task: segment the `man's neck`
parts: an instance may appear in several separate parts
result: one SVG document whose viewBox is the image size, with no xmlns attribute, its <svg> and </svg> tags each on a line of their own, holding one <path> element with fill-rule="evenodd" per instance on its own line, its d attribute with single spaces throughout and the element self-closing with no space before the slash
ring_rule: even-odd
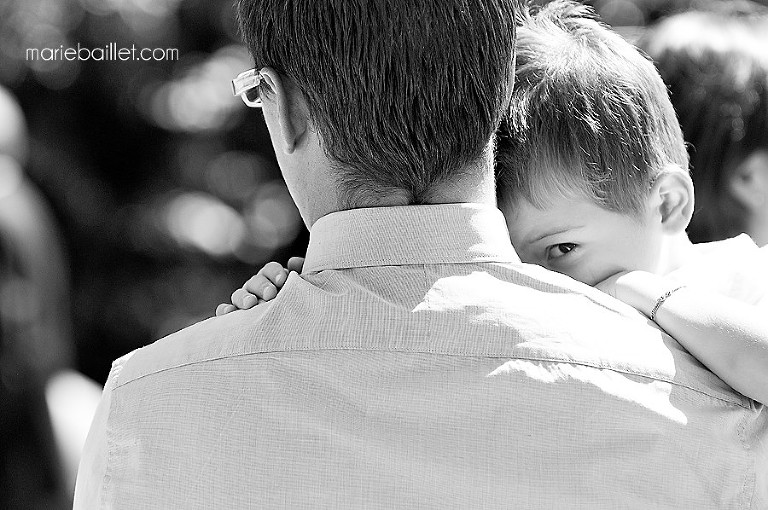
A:
<svg viewBox="0 0 768 510">
<path fill-rule="evenodd" d="M 459 178 L 438 187 L 424 200 L 419 203 L 432 205 L 456 203 L 477 203 L 496 207 L 495 184 L 492 166 L 482 169 L 474 168 L 468 170 Z M 325 215 L 342 210 L 375 207 L 392 207 L 410 205 L 410 198 L 406 192 L 400 193 L 396 191 L 366 194 L 348 202 L 329 200 L 339 197 L 332 192 L 336 189 L 330 186 L 325 193 L 315 193 L 309 201 L 310 216 L 307 225 L 310 229 L 313 222 Z M 318 179 L 315 186 L 321 187 Z"/>
<path fill-rule="evenodd" d="M 494 206 L 496 205 L 495 182 L 492 170 L 484 171 L 475 171 L 468 173 L 460 178 L 437 188 L 428 198 L 427 203 L 432 204 L 459 203 L 476 203 Z"/>
<path fill-rule="evenodd" d="M 286 166 L 290 171 L 285 176 L 293 197 L 299 207 L 306 226 L 310 229 L 316 220 L 328 214 L 342 210 L 375 207 L 392 207 L 412 204 L 415 199 L 405 190 L 365 190 L 349 195 L 340 190 L 339 170 L 328 158 L 319 142 L 309 143 L 300 156 L 301 162 Z M 474 203 L 496 206 L 493 146 L 490 142 L 479 160 L 453 173 L 455 177 L 449 181 L 439 183 L 424 197 L 419 197 L 418 203 L 431 205 L 457 203 Z"/>
<path fill-rule="evenodd" d="M 452 180 L 438 184 L 426 196 L 421 198 L 420 203 L 433 205 L 455 203 L 475 203 L 496 206 L 494 163 L 492 145 L 489 144 L 482 158 L 474 164 L 455 172 Z M 372 206 L 395 206 L 408 205 L 410 196 L 394 193 L 389 196 L 385 195 L 377 199 L 377 203 Z M 367 207 L 367 205 L 360 205 L 356 207 Z"/>
</svg>

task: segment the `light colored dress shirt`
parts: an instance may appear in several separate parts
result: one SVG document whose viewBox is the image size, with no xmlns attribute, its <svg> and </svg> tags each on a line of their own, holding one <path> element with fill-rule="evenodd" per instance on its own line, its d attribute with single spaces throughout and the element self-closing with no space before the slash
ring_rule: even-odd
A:
<svg viewBox="0 0 768 510">
<path fill-rule="evenodd" d="M 77 484 L 76 509 L 396 508 L 635 509 L 726 509 L 767 508 L 767 470 L 768 420 L 764 408 L 736 393 L 633 309 L 591 288 L 541 268 L 520 263 L 508 239 L 503 216 L 497 209 L 469 204 L 357 209 L 330 214 L 314 224 L 302 275 L 292 273 L 275 301 L 204 321 L 115 361 L 84 452 Z"/>
</svg>

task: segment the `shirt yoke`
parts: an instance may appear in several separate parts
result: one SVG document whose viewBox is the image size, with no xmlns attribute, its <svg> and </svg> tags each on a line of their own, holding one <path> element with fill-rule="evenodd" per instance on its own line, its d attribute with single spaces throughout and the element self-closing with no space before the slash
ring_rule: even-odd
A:
<svg viewBox="0 0 768 510">
<path fill-rule="evenodd" d="M 232 357 L 277 353 L 341 350 L 383 351 L 458 356 L 520 359 L 548 363 L 565 363 L 604 369 L 677 385 L 746 409 L 753 405 L 704 368 L 678 344 L 634 310 L 605 295 L 565 277 L 522 264 L 473 263 L 460 265 L 420 265 L 331 270 L 300 276 L 293 272 L 275 300 L 252 308 L 210 318 L 127 355 L 114 363 L 115 389 L 136 380 L 183 367 Z M 621 338 L 615 337 L 615 331 L 624 331 Z"/>
</svg>

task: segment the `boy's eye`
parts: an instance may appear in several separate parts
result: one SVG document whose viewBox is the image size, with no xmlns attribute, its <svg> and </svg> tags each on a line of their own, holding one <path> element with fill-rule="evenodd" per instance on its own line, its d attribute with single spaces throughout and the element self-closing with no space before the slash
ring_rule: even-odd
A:
<svg viewBox="0 0 768 510">
<path fill-rule="evenodd" d="M 562 257 L 568 254 L 574 250 L 578 246 L 574 243 L 561 243 L 555 245 L 549 246 L 546 250 L 546 254 L 547 260 L 557 259 Z"/>
</svg>

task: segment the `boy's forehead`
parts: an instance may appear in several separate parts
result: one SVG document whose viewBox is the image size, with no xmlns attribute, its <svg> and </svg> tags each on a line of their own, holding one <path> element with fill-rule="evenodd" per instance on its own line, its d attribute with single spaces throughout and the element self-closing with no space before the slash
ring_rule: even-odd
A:
<svg viewBox="0 0 768 510">
<path fill-rule="evenodd" d="M 528 232 L 548 228 L 554 224 L 565 224 L 569 222 L 575 209 L 582 205 L 592 204 L 586 197 L 554 197 L 541 203 L 534 203 L 524 197 L 520 196 L 514 200 L 506 203 L 502 210 L 509 224 L 514 224 L 516 230 Z"/>
<path fill-rule="evenodd" d="M 522 246 L 534 243 L 550 235 L 578 230 L 586 227 L 593 228 L 603 224 L 607 218 L 631 218 L 632 214 L 609 211 L 589 198 L 578 192 L 568 197 L 562 196 L 548 201 L 542 204 L 535 204 L 523 197 L 505 204 L 502 211 L 507 219 L 507 224 L 513 243 Z"/>
<path fill-rule="evenodd" d="M 573 222 L 572 216 L 569 212 L 569 208 L 564 202 L 553 202 L 544 208 L 536 206 L 524 198 L 509 204 L 504 211 L 512 243 L 518 249 L 524 250 L 528 247 L 554 234 L 563 232 L 579 226 Z"/>
<path fill-rule="evenodd" d="M 570 158 L 563 154 L 544 156 L 524 168 L 518 167 L 512 171 L 513 178 L 503 180 L 499 192 L 500 203 L 505 214 L 514 212 L 517 203 L 522 201 L 531 205 L 542 213 L 551 212 L 562 202 L 579 203 L 629 215 L 635 214 L 638 210 L 633 206 L 643 201 L 642 192 L 637 186 L 622 185 L 616 175 L 610 175 L 613 170 L 597 172 L 589 168 L 591 165 L 574 156 Z"/>
<path fill-rule="evenodd" d="M 555 163 L 547 164 L 542 160 L 533 168 L 529 168 L 526 175 L 516 181 L 504 191 L 505 195 L 503 202 L 506 208 L 512 212 L 518 203 L 528 204 L 542 211 L 552 210 L 559 202 L 574 200 L 591 201 L 588 191 L 591 185 L 582 177 L 581 168 L 576 164 L 566 167 L 561 163 Z"/>
</svg>

